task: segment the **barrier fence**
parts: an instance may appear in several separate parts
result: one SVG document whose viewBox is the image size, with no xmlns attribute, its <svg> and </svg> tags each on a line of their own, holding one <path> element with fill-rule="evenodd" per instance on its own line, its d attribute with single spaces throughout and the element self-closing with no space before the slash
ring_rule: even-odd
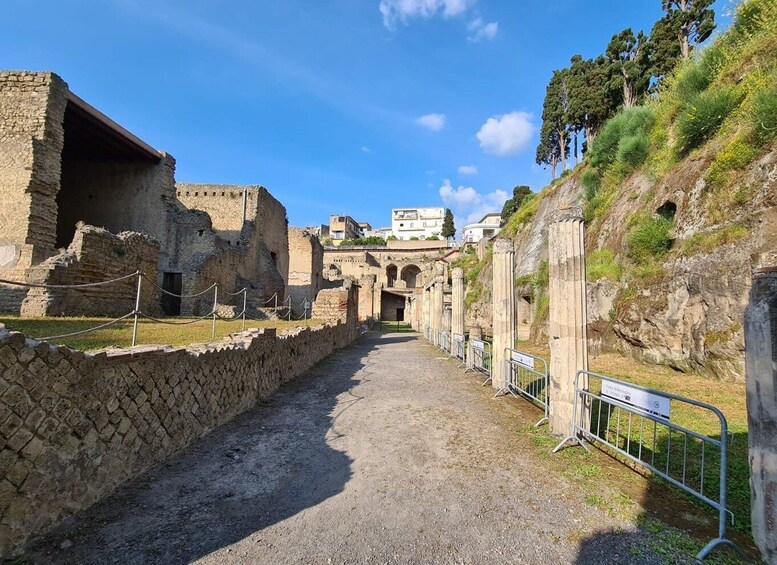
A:
<svg viewBox="0 0 777 565">
<path fill-rule="evenodd" d="M 459 367 L 466 365 L 466 340 L 465 335 L 461 334 L 455 334 L 454 332 L 452 343 L 451 356 L 461 361 Z"/>
<path fill-rule="evenodd" d="M 695 558 L 699 561 L 705 559 L 715 547 L 726 544 L 741 553 L 738 547 L 726 538 L 727 518 L 732 515 L 726 506 L 727 489 L 728 431 L 726 418 L 716 407 L 699 401 L 629 383 L 588 371 L 578 371 L 575 380 L 572 432 L 553 450 L 554 454 L 564 445 L 571 442 L 588 449 L 584 442 L 599 443 L 715 508 L 719 514 L 718 537 L 710 541 Z M 715 423 L 717 437 L 703 433 L 698 429 L 705 423 Z"/>
<path fill-rule="evenodd" d="M 241 321 L 241 331 L 245 331 L 247 306 L 247 289 L 243 288 L 235 292 L 229 292 L 221 289 L 219 284 L 215 283 L 196 293 L 189 294 L 173 293 L 160 286 L 140 271 L 112 279 L 90 283 L 61 285 L 55 284 L 37 284 L 0 279 L 0 284 L 31 289 L 36 288 L 51 290 L 72 290 L 76 291 L 97 287 L 122 283 L 135 279 L 134 300 L 134 308 L 130 312 L 87 329 L 56 335 L 33 337 L 37 340 L 46 341 L 74 337 L 110 327 L 126 320 L 132 320 L 132 331 L 131 346 L 138 344 L 138 325 L 141 318 L 168 325 L 188 325 L 207 319 L 211 319 L 211 339 L 215 339 L 217 320 L 228 321 Z M 197 298 L 213 292 L 212 306 L 209 312 L 201 316 L 181 321 L 158 318 L 142 311 L 142 289 L 147 284 L 164 295 L 180 299 L 188 299 Z M 224 316 L 219 313 L 219 292 L 224 296 L 232 298 L 242 296 L 242 310 L 233 316 Z M 288 297 L 278 304 L 278 293 L 263 303 L 274 303 L 274 309 L 288 307 L 287 319 L 292 321 L 292 297 Z M 314 304 L 306 298 L 299 305 L 303 313 L 299 320 L 308 320 Z M 239 297 L 236 302 L 241 302 Z"/>
<path fill-rule="evenodd" d="M 524 398 L 543 409 L 545 415 L 534 425 L 537 427 L 548 421 L 549 405 L 549 392 L 550 388 L 548 366 L 546 360 L 540 357 L 514 349 L 506 348 L 505 353 L 506 375 L 506 391 L 515 396 Z"/>
<path fill-rule="evenodd" d="M 471 368 L 486 375 L 488 377 L 483 381 L 482 386 L 484 386 L 492 379 L 491 364 L 491 344 L 483 340 L 470 339 L 471 364 Z M 467 371 L 470 370 L 468 366 Z"/>
<path fill-rule="evenodd" d="M 446 353 L 450 354 L 451 348 L 451 338 L 449 332 L 445 331 L 441 331 L 439 335 L 439 341 L 438 345 L 441 350 Z"/>
</svg>

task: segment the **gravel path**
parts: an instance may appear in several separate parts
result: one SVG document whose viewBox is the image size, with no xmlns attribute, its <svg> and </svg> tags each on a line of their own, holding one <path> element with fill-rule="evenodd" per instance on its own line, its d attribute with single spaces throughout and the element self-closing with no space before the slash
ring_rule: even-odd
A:
<svg viewBox="0 0 777 565">
<path fill-rule="evenodd" d="M 661 563 L 645 549 L 644 534 L 583 502 L 585 494 L 564 476 L 550 476 L 537 454 L 520 447 L 528 440 L 515 432 L 537 418 L 539 413 L 518 399 L 493 399 L 476 375 L 464 373 L 414 334 L 369 334 L 355 345 L 332 356 L 278 392 L 269 404 L 257 406 L 169 459 L 29 548 L 28 557 L 39 563 L 286 563 Z"/>
</svg>

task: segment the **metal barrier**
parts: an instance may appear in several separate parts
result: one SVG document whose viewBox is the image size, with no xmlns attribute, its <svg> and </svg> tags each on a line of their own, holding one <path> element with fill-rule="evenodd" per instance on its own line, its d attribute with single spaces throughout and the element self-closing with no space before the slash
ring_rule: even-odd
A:
<svg viewBox="0 0 777 565">
<path fill-rule="evenodd" d="M 451 340 L 449 332 L 445 331 L 441 331 L 439 335 L 439 341 L 438 345 L 441 350 L 449 354 L 451 350 Z"/>
<path fill-rule="evenodd" d="M 566 442 L 575 442 L 590 451 L 583 441 L 598 442 L 609 448 L 718 510 L 719 516 L 718 537 L 710 541 L 696 556 L 697 561 L 704 560 L 718 545 L 728 545 L 744 556 L 739 548 L 726 537 L 727 515 L 734 515 L 726 508 L 727 488 L 728 432 L 726 418 L 718 408 L 695 400 L 629 383 L 588 371 L 578 371 L 575 378 L 572 433 L 552 451 L 557 452 Z M 671 421 L 670 417 L 673 406 L 695 412 L 691 419 L 695 424 L 703 421 L 705 417 L 716 424 L 720 434 L 718 439 Z M 589 386 L 580 386 L 584 377 Z"/>
<path fill-rule="evenodd" d="M 505 352 L 506 376 L 507 374 L 505 391 L 517 397 L 522 397 L 537 405 L 543 409 L 545 415 L 534 425 L 537 427 L 548 421 L 549 399 L 549 392 L 550 388 L 548 366 L 546 359 L 513 349 L 507 348 Z"/>
<path fill-rule="evenodd" d="M 451 357 L 453 357 L 460 360 L 461 362 L 459 366 L 460 367 L 466 364 L 466 340 L 464 334 L 455 334 L 454 332 L 453 337 L 451 344 Z"/>
<path fill-rule="evenodd" d="M 426 325 L 424 334 L 427 341 L 431 341 L 431 330 L 430 326 L 427 326 Z"/>
<path fill-rule="evenodd" d="M 470 348 L 472 360 L 472 368 L 488 376 L 481 386 L 483 386 L 491 380 L 491 344 L 482 340 L 470 339 Z M 468 368 L 465 372 L 466 372 L 470 369 Z"/>
</svg>

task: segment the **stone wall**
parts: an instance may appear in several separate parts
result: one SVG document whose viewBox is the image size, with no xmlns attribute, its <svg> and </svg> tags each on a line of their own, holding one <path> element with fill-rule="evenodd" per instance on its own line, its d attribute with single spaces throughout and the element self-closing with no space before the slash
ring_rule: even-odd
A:
<svg viewBox="0 0 777 565">
<path fill-rule="evenodd" d="M 64 142 L 63 118 L 66 104 L 67 85 L 53 73 L 36 73 L 20 71 L 1 71 L 0 76 L 0 180 L 0 224 L 3 228 L 0 232 L 0 255 L 12 258 L 0 264 L 0 274 L 5 278 L 21 280 L 25 268 L 40 258 L 44 258 L 54 247 L 57 212 L 55 199 L 58 190 L 61 169 L 59 158 Z"/>
<path fill-rule="evenodd" d="M 156 269 L 160 248 L 159 243 L 144 234 L 133 232 L 125 232 L 115 235 L 104 229 L 79 224 L 72 243 L 67 250 L 30 269 L 27 278 L 30 283 L 50 285 L 76 285 L 118 278 L 137 271 L 143 271 L 151 281 L 156 281 Z M 27 317 L 69 315 L 98 316 L 122 316 L 134 310 L 136 298 L 137 278 L 133 278 L 116 283 L 79 289 L 54 289 L 34 288 L 30 289 L 21 307 L 21 314 Z M 141 310 L 151 315 L 159 313 L 159 296 L 150 285 L 142 285 Z"/>
<path fill-rule="evenodd" d="M 347 323 L 299 329 L 277 337 L 274 330 L 251 330 L 215 343 L 179 348 L 153 346 L 85 353 L 26 339 L 24 335 L 0 328 L 0 459 L 0 556 L 32 537 L 49 529 L 66 517 L 88 507 L 123 483 L 273 393 L 281 384 L 297 376 L 328 355 L 352 342 L 359 335 L 355 322 L 356 288 L 329 293 L 319 317 L 345 319 Z"/>
<path fill-rule="evenodd" d="M 359 317 L 358 308 L 358 286 L 347 281 L 343 287 L 332 289 L 325 289 L 319 292 L 313 307 L 313 319 L 322 320 L 332 323 L 342 323 L 351 328 L 356 329 Z"/>
<path fill-rule="evenodd" d="M 323 248 L 317 237 L 306 232 L 300 228 L 289 228 L 288 234 L 289 242 L 289 265 L 288 294 L 291 298 L 293 309 L 296 315 L 302 315 L 304 301 L 313 302 L 323 285 Z"/>
</svg>

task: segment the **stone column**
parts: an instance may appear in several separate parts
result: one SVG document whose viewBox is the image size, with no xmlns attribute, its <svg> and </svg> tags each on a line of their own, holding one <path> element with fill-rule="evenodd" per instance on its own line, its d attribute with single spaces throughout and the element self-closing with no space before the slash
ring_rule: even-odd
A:
<svg viewBox="0 0 777 565">
<path fill-rule="evenodd" d="M 745 312 L 744 327 L 746 354 L 746 392 L 748 417 L 752 534 L 765 563 L 777 563 L 777 461 L 777 365 L 777 266 L 757 268 L 754 274 L 749 304 Z M 777 265 L 776 255 L 773 264 Z"/>
<path fill-rule="evenodd" d="M 443 331 L 443 310 L 444 304 L 443 300 L 444 282 L 444 266 L 441 262 L 437 262 L 435 266 L 435 280 L 433 288 L 432 315 L 432 326 L 436 333 Z M 438 344 L 437 339 L 434 344 Z"/>
<path fill-rule="evenodd" d="M 505 369 L 505 349 L 514 347 L 515 341 L 515 325 L 514 270 L 515 266 L 513 241 L 509 239 L 495 239 L 493 245 L 493 278 L 492 283 L 493 323 L 492 366 L 491 370 L 492 380 L 492 386 L 499 391 L 505 391 L 507 384 L 507 375 Z"/>
<path fill-rule="evenodd" d="M 453 334 L 464 334 L 465 319 L 464 302 L 464 276 L 462 268 L 458 267 L 453 269 L 452 274 L 452 319 L 451 328 Z"/>
<path fill-rule="evenodd" d="M 549 328 L 551 357 L 550 362 L 551 387 L 550 396 L 550 428 L 552 433 L 558 435 L 568 435 L 571 431 L 573 416 L 574 388 L 577 370 L 588 370 L 586 285 L 585 276 L 584 222 L 580 208 L 569 208 L 556 211 L 549 224 L 548 238 L 549 250 L 549 289 L 550 309 Z M 578 416 L 581 423 L 588 422 L 588 413 L 585 409 Z M 587 379 L 581 379 L 581 385 L 587 389 Z"/>
<path fill-rule="evenodd" d="M 466 355 L 467 359 L 466 364 L 467 368 L 470 369 L 474 367 L 474 363 L 471 345 L 472 340 L 482 340 L 482 328 L 478 326 L 472 326 L 470 329 L 468 343 L 467 341 Z"/>
</svg>

